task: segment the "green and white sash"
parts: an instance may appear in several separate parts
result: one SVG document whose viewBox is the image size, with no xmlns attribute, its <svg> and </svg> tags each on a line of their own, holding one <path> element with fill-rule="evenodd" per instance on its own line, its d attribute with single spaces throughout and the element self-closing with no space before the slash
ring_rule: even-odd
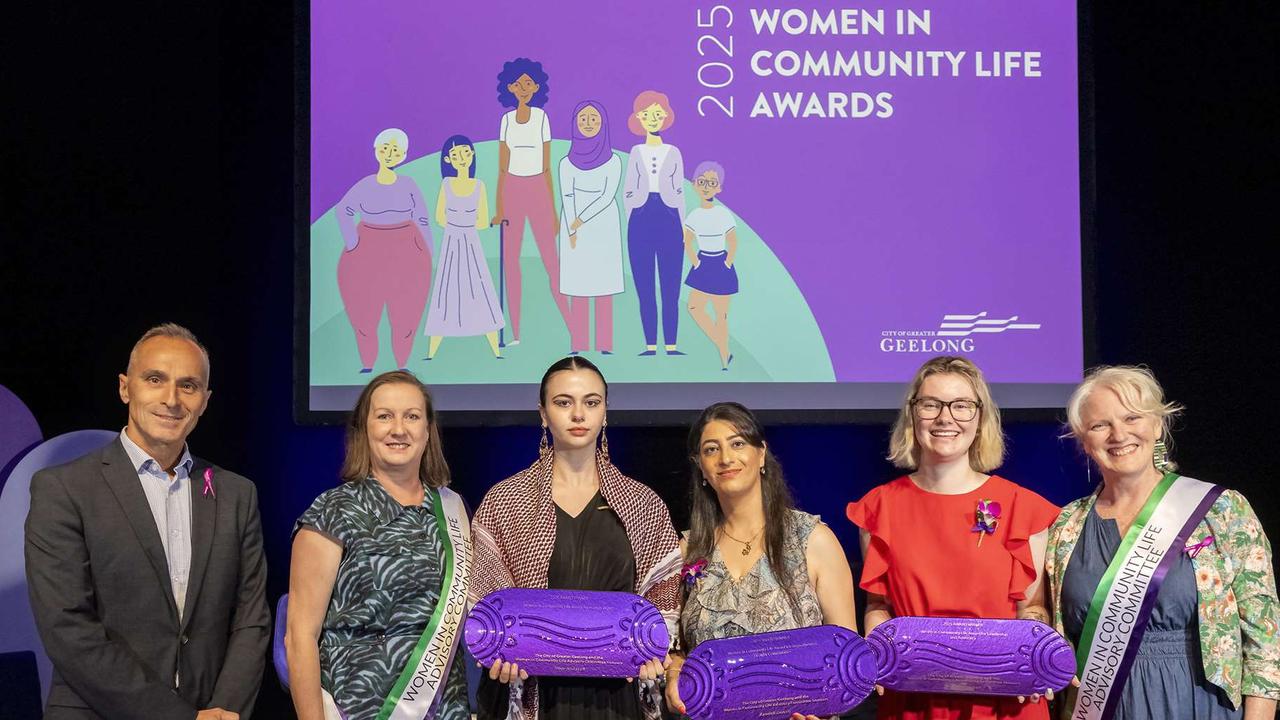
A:
<svg viewBox="0 0 1280 720">
<path fill-rule="evenodd" d="M 1081 681 L 1070 716 L 1074 720 L 1100 720 L 1111 716 L 1122 692 L 1163 581 L 1183 549 L 1188 538 L 1224 489 L 1218 486 L 1169 473 L 1157 485 L 1124 537 L 1112 561 L 1100 581 L 1090 605 L 1077 650 L 1078 675 Z"/>
<path fill-rule="evenodd" d="M 445 692 L 450 669 L 457 647 L 458 635 L 465 616 L 471 555 L 469 523 L 461 496 L 446 488 L 431 491 L 443 556 L 444 577 L 441 595 L 427 626 L 377 716 L 377 720 L 422 720 L 435 717 Z"/>
</svg>

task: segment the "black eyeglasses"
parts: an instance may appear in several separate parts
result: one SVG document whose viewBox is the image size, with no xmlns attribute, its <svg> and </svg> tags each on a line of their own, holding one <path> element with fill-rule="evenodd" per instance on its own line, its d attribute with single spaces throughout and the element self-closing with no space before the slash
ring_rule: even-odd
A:
<svg viewBox="0 0 1280 720">
<path fill-rule="evenodd" d="M 959 422 L 965 422 L 973 420 L 982 406 L 981 402 L 968 399 L 958 399 L 950 401 L 944 401 L 927 397 L 914 399 L 911 404 L 918 419 L 931 420 L 939 417 L 944 407 L 948 408 L 953 419 Z"/>
</svg>

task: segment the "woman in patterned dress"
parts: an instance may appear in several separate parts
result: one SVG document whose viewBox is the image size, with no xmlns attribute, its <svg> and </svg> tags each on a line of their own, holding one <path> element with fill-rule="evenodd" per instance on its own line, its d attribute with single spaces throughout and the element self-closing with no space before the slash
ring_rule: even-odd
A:
<svg viewBox="0 0 1280 720">
<path fill-rule="evenodd" d="M 796 509 L 779 463 L 766 444 L 761 427 L 753 414 L 739 403 L 725 402 L 709 406 L 691 428 L 687 445 L 693 465 L 691 527 L 681 545 L 689 575 L 680 628 L 683 652 L 691 651 L 704 640 L 833 623 L 857 631 L 851 572 L 839 541 L 819 517 Z M 669 707 L 682 713 L 686 710 L 678 695 L 678 678 L 684 655 L 675 654 L 668 672 L 666 694 Z"/>
<path fill-rule="evenodd" d="M 599 368 L 581 357 L 568 357 L 553 364 L 543 377 L 539 393 L 543 435 L 538 459 L 527 469 L 493 486 L 477 510 L 472 525 L 475 556 L 469 593 L 473 602 L 496 590 L 509 587 L 633 592 L 653 602 L 674 634 L 678 609 L 680 560 L 677 537 L 665 504 L 650 488 L 622 474 L 610 461 L 605 433 L 608 388 Z M 614 678 L 531 678 L 515 664 L 498 661 L 482 679 L 478 694 L 478 717 L 523 720 L 657 718 L 660 702 L 652 683 L 665 666 L 665 658 L 650 660 L 636 672 L 640 685 Z"/>
<path fill-rule="evenodd" d="M 1223 720 L 1273 718 L 1280 693 L 1280 642 L 1276 587 L 1269 541 L 1257 516 L 1243 495 L 1228 488 L 1211 505 L 1164 576 L 1130 670 L 1114 707 L 1114 719 Z M 1171 421 L 1183 408 L 1166 400 L 1158 382 L 1146 368 L 1121 366 L 1095 368 L 1073 393 L 1067 407 L 1068 426 L 1091 462 L 1101 471 L 1102 482 L 1092 494 L 1067 504 L 1050 530 L 1047 563 L 1055 627 L 1078 647 L 1094 592 L 1138 514 L 1158 484 L 1177 468 L 1166 454 Z M 1069 690 L 1067 710 L 1074 706 L 1075 690 Z"/>
<path fill-rule="evenodd" d="M 445 569 L 435 508 L 449 480 L 429 391 L 415 376 L 402 370 L 378 375 L 363 390 L 348 422 L 342 485 L 322 493 L 295 524 L 290 576 L 286 642 L 291 692 L 299 720 L 317 720 L 332 716 L 333 704 L 350 720 L 375 718 L 408 661 L 440 599 Z M 434 719 L 465 720 L 469 715 L 465 670 L 457 661 L 451 663 Z"/>
</svg>

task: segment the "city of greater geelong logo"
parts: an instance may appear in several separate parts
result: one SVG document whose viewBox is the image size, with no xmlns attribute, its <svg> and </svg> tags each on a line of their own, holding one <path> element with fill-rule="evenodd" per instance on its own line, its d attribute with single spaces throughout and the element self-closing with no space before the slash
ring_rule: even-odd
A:
<svg viewBox="0 0 1280 720">
<path fill-rule="evenodd" d="M 886 330 L 881 332 L 880 351 L 890 353 L 972 353 L 977 345 L 975 335 L 999 334 L 1011 331 L 1039 330 L 1042 326 L 1038 323 L 1019 322 L 1017 314 L 1006 319 L 988 318 L 988 313 L 984 311 L 976 314 L 945 314 L 937 330 Z"/>
</svg>

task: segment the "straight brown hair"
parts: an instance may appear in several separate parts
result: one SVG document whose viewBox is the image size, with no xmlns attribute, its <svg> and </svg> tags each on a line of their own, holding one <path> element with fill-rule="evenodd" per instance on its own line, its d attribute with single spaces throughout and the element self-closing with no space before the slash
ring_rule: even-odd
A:
<svg viewBox="0 0 1280 720">
<path fill-rule="evenodd" d="M 366 479 L 373 472 L 367 433 L 367 421 L 374 391 L 380 387 L 393 384 L 405 384 L 417 388 L 422 394 L 425 404 L 428 428 L 427 446 L 423 454 L 419 468 L 419 478 L 426 487 L 439 488 L 448 485 L 450 481 L 450 471 L 444 457 L 437 418 L 429 388 L 412 373 L 404 370 L 398 370 L 380 374 L 371 380 L 361 393 L 346 425 L 345 457 L 340 476 L 344 482 L 353 482 Z"/>
</svg>

